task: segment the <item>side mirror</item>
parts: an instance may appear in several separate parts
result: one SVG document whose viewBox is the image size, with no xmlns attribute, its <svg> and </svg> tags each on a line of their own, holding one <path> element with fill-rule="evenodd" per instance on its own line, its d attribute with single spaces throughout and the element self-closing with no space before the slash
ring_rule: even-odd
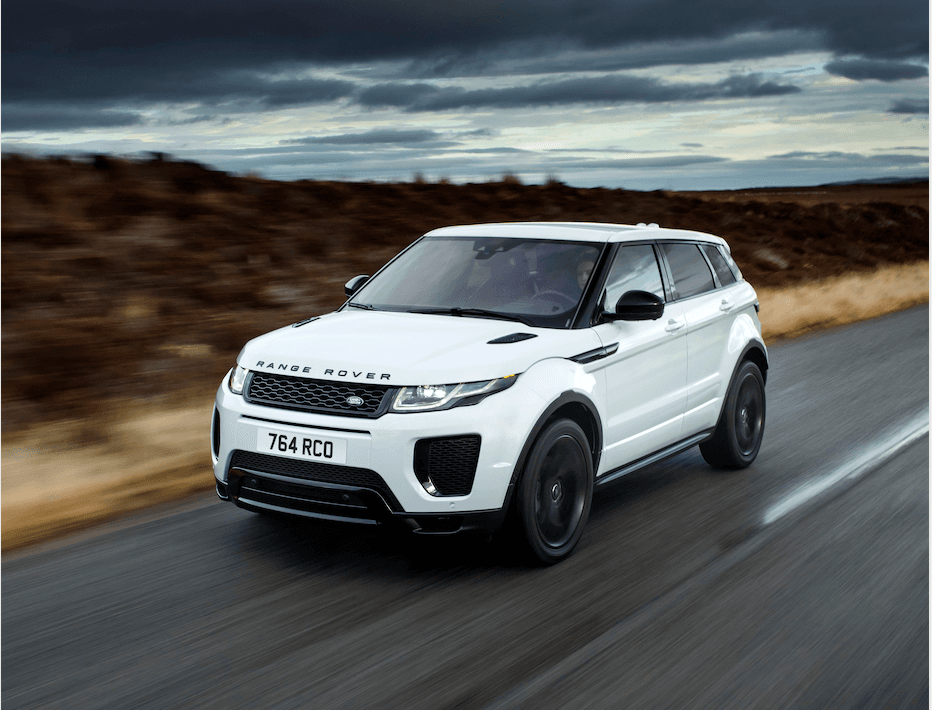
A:
<svg viewBox="0 0 932 710">
<path fill-rule="evenodd" d="M 602 313 L 602 319 L 608 321 L 622 320 L 627 321 L 657 320 L 664 314 L 664 300 L 653 293 L 637 290 L 632 290 L 623 294 L 616 305 L 614 314 L 606 311 Z"/>
<path fill-rule="evenodd" d="M 369 280 L 370 276 L 368 275 L 359 275 L 349 280 L 344 286 L 344 291 L 346 296 L 349 297 L 355 293 Z"/>
</svg>

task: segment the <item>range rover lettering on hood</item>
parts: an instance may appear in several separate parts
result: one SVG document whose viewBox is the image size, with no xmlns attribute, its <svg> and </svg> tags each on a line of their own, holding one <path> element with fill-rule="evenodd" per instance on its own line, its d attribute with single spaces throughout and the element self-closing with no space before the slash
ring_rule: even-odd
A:
<svg viewBox="0 0 932 710">
<path fill-rule="evenodd" d="M 373 380 L 390 380 L 391 375 L 388 373 L 381 373 L 367 372 L 363 370 L 358 371 L 343 369 L 327 368 L 322 371 L 323 376 L 338 377 L 346 377 L 361 378 Z M 259 369 L 292 372 L 300 372 L 306 374 L 312 374 L 312 368 L 309 366 L 303 366 L 286 363 L 258 360 L 254 368 Z"/>
</svg>

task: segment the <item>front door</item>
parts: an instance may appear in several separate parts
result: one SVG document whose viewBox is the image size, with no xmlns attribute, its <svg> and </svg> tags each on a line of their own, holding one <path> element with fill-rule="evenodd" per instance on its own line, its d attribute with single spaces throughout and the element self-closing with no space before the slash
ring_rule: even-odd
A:
<svg viewBox="0 0 932 710">
<path fill-rule="evenodd" d="M 680 438 L 687 393 L 687 326 L 681 307 L 667 300 L 662 318 L 654 321 L 617 321 L 598 324 L 594 329 L 605 346 L 618 345 L 617 350 L 599 362 L 604 372 L 606 391 L 606 413 L 604 425 L 605 448 L 598 473 L 603 474 L 677 442 Z M 629 290 L 647 291 L 667 299 L 654 248 L 651 244 L 636 244 L 619 247 L 607 278 L 601 302 L 611 311 L 620 297 Z"/>
</svg>

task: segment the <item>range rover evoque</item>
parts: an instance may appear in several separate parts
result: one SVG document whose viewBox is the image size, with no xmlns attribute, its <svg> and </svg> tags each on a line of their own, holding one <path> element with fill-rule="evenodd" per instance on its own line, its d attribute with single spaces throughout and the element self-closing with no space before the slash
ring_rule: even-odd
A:
<svg viewBox="0 0 932 710">
<path fill-rule="evenodd" d="M 374 275 L 353 277 L 344 287 L 348 300 L 337 311 L 289 325 L 248 342 L 218 390 L 211 428 L 212 458 L 218 496 L 244 509 L 366 524 L 400 523 L 420 534 L 445 534 L 473 530 L 496 532 L 509 515 L 527 550 L 542 563 L 555 563 L 571 553 L 582 535 L 596 487 L 696 444 L 709 465 L 725 468 L 746 468 L 758 454 L 764 429 L 768 356 L 761 334 L 756 292 L 743 278 L 723 238 L 640 223 L 636 226 L 590 223 L 507 223 L 449 227 L 431 231 L 410 245 Z"/>
</svg>

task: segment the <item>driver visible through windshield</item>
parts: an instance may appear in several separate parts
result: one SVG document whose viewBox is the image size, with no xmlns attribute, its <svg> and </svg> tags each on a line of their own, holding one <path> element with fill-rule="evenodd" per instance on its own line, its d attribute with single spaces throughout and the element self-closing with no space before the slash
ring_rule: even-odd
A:
<svg viewBox="0 0 932 710">
<path fill-rule="evenodd" d="M 428 237 L 415 243 L 354 295 L 349 305 L 392 311 L 448 312 L 452 315 L 475 315 L 480 317 L 515 316 L 516 320 L 543 327 L 568 327 L 577 309 L 602 247 L 594 243 L 500 238 Z"/>
</svg>

